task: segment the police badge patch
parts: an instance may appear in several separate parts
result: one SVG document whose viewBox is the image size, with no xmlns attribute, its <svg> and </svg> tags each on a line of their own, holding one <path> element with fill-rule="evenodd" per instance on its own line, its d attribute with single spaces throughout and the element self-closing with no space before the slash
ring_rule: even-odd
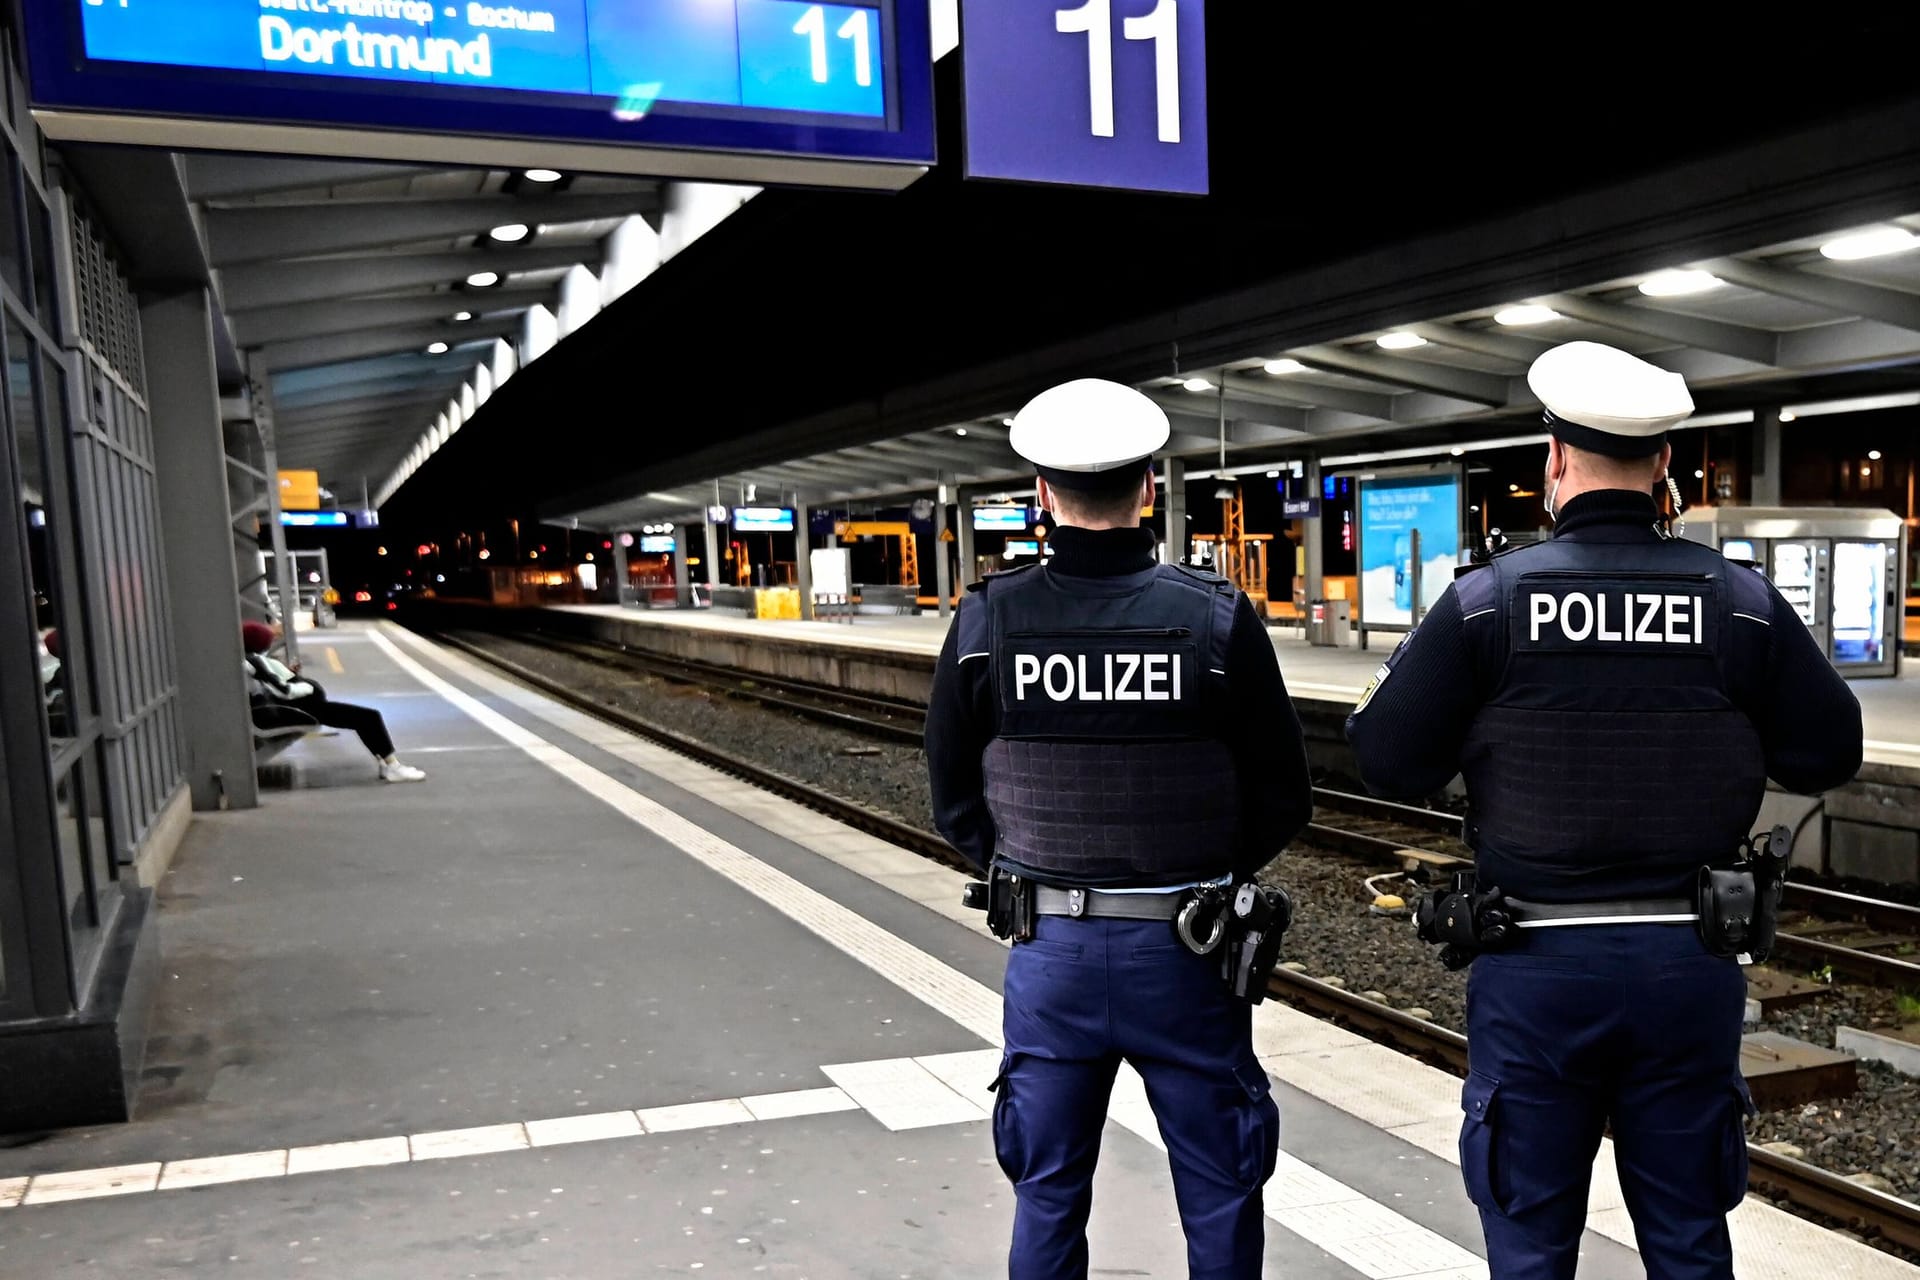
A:
<svg viewBox="0 0 1920 1280">
<path fill-rule="evenodd" d="M 1382 664 L 1375 673 L 1354 708 L 1353 715 L 1364 711 L 1373 696 L 1378 689 L 1391 674 L 1391 667 L 1386 664 Z"/>
</svg>

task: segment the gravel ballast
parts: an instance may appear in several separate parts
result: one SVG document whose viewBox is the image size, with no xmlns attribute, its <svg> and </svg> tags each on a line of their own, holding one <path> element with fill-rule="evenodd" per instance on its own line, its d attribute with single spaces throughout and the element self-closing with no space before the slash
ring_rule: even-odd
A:
<svg viewBox="0 0 1920 1280">
<path fill-rule="evenodd" d="M 530 643 L 494 635 L 468 635 L 465 639 L 607 704 L 930 831 L 932 824 L 924 757 L 919 749 L 809 720 L 696 686 L 589 662 Z M 1464 1031 L 1466 974 L 1446 972 L 1433 949 L 1419 942 L 1408 920 L 1372 914 L 1365 879 L 1389 868 L 1295 846 L 1262 876 L 1287 887 L 1295 902 L 1295 923 L 1286 940 L 1285 960 L 1315 978 L 1332 978 L 1354 993 L 1372 993 L 1392 1008 L 1416 1011 L 1442 1027 Z M 1872 1175 L 1895 1194 L 1920 1201 L 1920 1146 L 1910 1137 L 1920 1109 L 1920 1082 L 1875 1063 L 1860 1063 L 1860 1090 L 1850 1098 L 1759 1114 L 1748 1121 L 1749 1138 L 1758 1143 L 1787 1143 L 1811 1162 L 1842 1175 Z M 1900 1024 L 1892 993 L 1837 983 L 1819 999 L 1769 1018 L 1763 1028 L 1831 1048 L 1839 1025 L 1876 1029 Z M 1382 883 L 1388 892 L 1411 892 L 1391 879 Z"/>
</svg>

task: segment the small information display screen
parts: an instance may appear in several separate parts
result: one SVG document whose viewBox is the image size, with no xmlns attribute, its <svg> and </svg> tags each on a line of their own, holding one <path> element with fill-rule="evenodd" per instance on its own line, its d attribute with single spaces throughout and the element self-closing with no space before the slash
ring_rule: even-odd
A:
<svg viewBox="0 0 1920 1280">
<path fill-rule="evenodd" d="M 673 535 L 643 535 L 639 540 L 639 550 L 644 554 L 670 554 L 675 551 L 676 541 Z"/>
<path fill-rule="evenodd" d="M 807 0 L 334 0 L 26 0 L 36 108 L 309 126 L 550 139 L 601 145 L 735 151 L 898 163 L 933 159 L 925 5 L 889 0 L 823 4 Z M 49 130 L 56 138 L 70 133 L 56 117 Z"/>
<path fill-rule="evenodd" d="M 977 531 L 1026 532 L 1033 520 L 1027 506 L 987 505 L 973 507 L 971 511 L 972 527 Z"/>
<path fill-rule="evenodd" d="M 750 532 L 792 532 L 795 527 L 795 514 L 792 508 L 776 507 L 734 507 L 732 511 L 732 526 L 735 533 Z"/>
</svg>

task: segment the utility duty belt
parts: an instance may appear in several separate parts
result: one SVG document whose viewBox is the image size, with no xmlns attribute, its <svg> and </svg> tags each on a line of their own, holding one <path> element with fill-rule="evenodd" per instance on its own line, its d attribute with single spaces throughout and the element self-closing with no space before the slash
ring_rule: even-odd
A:
<svg viewBox="0 0 1920 1280">
<path fill-rule="evenodd" d="M 989 931 L 1016 944 L 1033 938 L 1037 916 L 1169 921 L 1178 940 L 1197 956 L 1220 956 L 1222 978 L 1238 997 L 1257 1005 L 1265 999 L 1267 979 L 1279 960 L 1281 939 L 1292 918 L 1291 902 L 1285 891 L 1248 882 L 1237 886 L 1215 885 L 1156 893 L 1116 893 L 1043 885 L 996 868 L 985 882 L 969 882 L 963 893 L 963 906 L 987 911 Z"/>
<path fill-rule="evenodd" d="M 1576 903 L 1538 903 L 1505 896 L 1497 887 L 1479 888 L 1472 871 L 1454 873 L 1446 890 L 1430 894 L 1417 906 L 1416 923 L 1420 940 L 1442 947 L 1441 960 L 1450 969 L 1464 968 L 1479 954 L 1507 949 L 1519 942 L 1521 930 L 1601 925 L 1693 923 L 1710 953 L 1755 964 L 1769 958 L 1776 935 L 1780 900 L 1791 855 L 1792 832 L 1782 824 L 1751 838 L 1737 861 L 1724 866 L 1706 866 L 1699 869 L 1692 898 L 1635 899 Z"/>
</svg>

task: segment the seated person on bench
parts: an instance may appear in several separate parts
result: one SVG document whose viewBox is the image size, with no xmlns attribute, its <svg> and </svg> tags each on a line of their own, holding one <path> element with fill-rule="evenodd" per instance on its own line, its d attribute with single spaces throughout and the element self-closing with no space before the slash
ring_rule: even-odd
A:
<svg viewBox="0 0 1920 1280">
<path fill-rule="evenodd" d="M 242 625 L 254 726 L 267 731 L 311 724 L 353 730 L 377 759 L 381 781 L 393 783 L 422 781 L 425 772 L 398 761 L 383 715 L 376 709 L 332 701 L 318 684 L 267 654 L 278 635 L 273 627 L 250 620 Z"/>
</svg>

